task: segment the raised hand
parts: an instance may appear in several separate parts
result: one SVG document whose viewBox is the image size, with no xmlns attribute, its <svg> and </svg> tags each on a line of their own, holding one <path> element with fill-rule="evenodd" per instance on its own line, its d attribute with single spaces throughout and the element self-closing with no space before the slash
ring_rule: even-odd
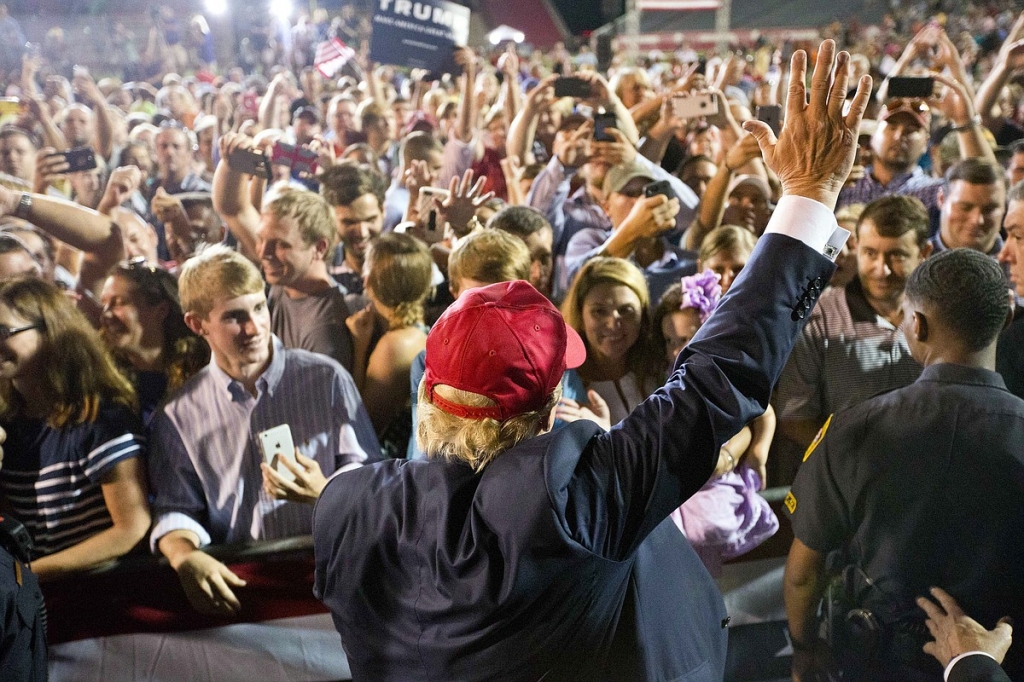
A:
<svg viewBox="0 0 1024 682">
<path fill-rule="evenodd" d="M 871 76 L 862 76 L 848 111 L 844 116 L 849 77 L 849 54 L 844 51 L 837 55 L 834 41 L 826 40 L 820 46 L 811 82 L 810 100 L 808 104 L 805 83 L 807 55 L 802 49 L 794 53 L 791 64 L 791 78 L 787 99 L 785 124 L 778 139 L 766 123 L 752 120 L 744 123 L 744 128 L 757 138 L 765 162 L 780 179 L 784 195 L 801 196 L 818 201 L 833 210 L 840 191 L 852 168 L 857 150 L 857 132 L 869 98 L 871 86 Z"/>
<path fill-rule="evenodd" d="M 472 170 L 467 170 L 461 180 L 456 176 L 451 179 L 449 189 L 449 196 L 440 203 L 435 199 L 439 218 L 449 223 L 454 233 L 459 236 L 463 236 L 469 232 L 468 226 L 478 208 L 494 196 L 493 192 L 482 192 L 487 178 L 481 176 L 474 182 Z"/>
</svg>

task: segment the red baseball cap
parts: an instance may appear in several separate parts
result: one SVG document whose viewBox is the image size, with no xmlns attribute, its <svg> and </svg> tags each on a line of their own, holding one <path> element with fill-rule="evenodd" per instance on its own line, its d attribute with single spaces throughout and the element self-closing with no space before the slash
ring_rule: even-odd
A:
<svg viewBox="0 0 1024 682">
<path fill-rule="evenodd" d="M 519 280 L 498 283 L 466 291 L 449 307 L 432 328 L 426 340 L 425 394 L 432 404 L 452 415 L 472 419 L 492 418 L 500 421 L 541 408 L 560 382 L 566 369 L 580 366 L 586 358 L 585 346 L 577 332 L 566 324 L 558 309 L 527 282 Z M 436 394 L 434 390 L 439 384 L 486 396 L 497 404 L 492 407 L 472 407 L 453 403 Z"/>
</svg>

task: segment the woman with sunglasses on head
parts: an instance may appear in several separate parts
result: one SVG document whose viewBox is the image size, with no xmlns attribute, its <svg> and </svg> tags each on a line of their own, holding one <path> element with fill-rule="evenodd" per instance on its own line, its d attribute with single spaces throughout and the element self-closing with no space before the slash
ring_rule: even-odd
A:
<svg viewBox="0 0 1024 682">
<path fill-rule="evenodd" d="M 177 282 L 173 275 L 141 259 L 134 259 L 120 263 L 105 281 L 101 294 L 102 313 L 100 326 L 101 336 L 121 370 L 133 382 L 144 424 L 148 422 L 156 407 L 166 395 L 176 390 L 190 377 L 209 363 L 210 354 L 208 345 L 185 324 L 178 294 Z"/>
<path fill-rule="evenodd" d="M 66 295 L 54 286 L 30 277 L 0 284 L 0 425 L 7 431 L 4 465 L 0 473 L 0 502 L 25 524 L 36 546 L 32 569 L 42 581 L 101 564 L 130 552 L 145 536 L 150 523 L 143 455 L 142 427 L 135 413 L 135 393 L 130 383 L 120 374 L 94 329 Z"/>
</svg>

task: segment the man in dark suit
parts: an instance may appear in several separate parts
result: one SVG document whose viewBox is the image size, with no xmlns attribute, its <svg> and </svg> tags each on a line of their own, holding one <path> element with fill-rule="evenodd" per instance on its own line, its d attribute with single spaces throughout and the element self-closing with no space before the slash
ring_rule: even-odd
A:
<svg viewBox="0 0 1024 682">
<path fill-rule="evenodd" d="M 1013 186 L 1008 193 L 1008 203 L 1003 225 L 1007 236 L 998 258 L 1008 272 L 1011 283 L 1018 298 L 1013 323 L 1001 334 L 997 348 L 996 369 L 1004 379 L 1007 389 L 1019 397 L 1024 398 L 1024 308 L 1021 304 L 1024 299 L 1024 181 Z"/>
<path fill-rule="evenodd" d="M 925 597 L 918 597 L 917 602 L 927 615 L 926 626 L 935 640 L 924 645 L 924 651 L 935 657 L 943 667 L 946 682 L 1011 682 L 1000 665 L 1011 644 L 1012 628 L 1008 618 L 1001 619 L 993 630 L 988 630 L 963 612 L 959 605 L 950 595 L 940 588 L 932 588 L 931 592 L 938 604 Z"/>
<path fill-rule="evenodd" d="M 325 488 L 314 511 L 315 592 L 331 610 L 355 677 L 362 680 L 721 680 L 724 673 L 727 617 L 719 590 L 667 516 L 710 477 L 721 445 L 751 419 L 761 414 L 806 316 L 835 267 L 831 261 L 849 234 L 835 225 L 832 209 L 853 162 L 857 129 L 867 100 L 871 79 L 862 79 L 847 116 L 843 114 L 849 57 L 828 40 L 819 49 L 808 105 L 805 98 L 806 53 L 794 54 L 786 124 L 778 141 L 764 123 L 747 122 L 769 165 L 779 176 L 785 191 L 766 233 L 722 304 L 680 356 L 669 381 L 609 433 L 584 420 L 547 434 L 564 368 L 582 363 L 582 342 L 541 295 L 522 281 L 469 290 L 444 314 L 428 335 L 425 376 L 419 391 L 419 440 L 432 462 L 389 461 L 337 476 Z"/>
</svg>

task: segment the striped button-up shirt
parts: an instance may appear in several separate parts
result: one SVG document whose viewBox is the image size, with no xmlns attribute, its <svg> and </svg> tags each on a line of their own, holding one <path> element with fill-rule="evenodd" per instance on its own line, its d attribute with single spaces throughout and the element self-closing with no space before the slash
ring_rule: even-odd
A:
<svg viewBox="0 0 1024 682">
<path fill-rule="evenodd" d="M 824 292 L 797 342 L 781 377 L 774 397 L 776 408 L 781 418 L 816 419 L 823 421 L 832 413 L 859 403 L 881 392 L 909 385 L 920 375 L 922 368 L 912 357 L 904 335 L 899 329 L 871 308 L 864 295 L 859 279 L 855 278 L 842 289 L 831 288 Z"/>
<path fill-rule="evenodd" d="M 919 166 L 915 166 L 911 172 L 897 175 L 887 184 L 882 184 L 873 176 L 873 167 L 867 167 L 865 176 L 840 192 L 837 204 L 837 209 L 852 204 L 867 204 L 877 199 L 888 196 L 901 195 L 916 197 L 930 210 L 938 208 L 938 195 L 945 183 L 944 179 L 929 177 Z"/>
<path fill-rule="evenodd" d="M 289 424 L 295 445 L 302 454 L 317 461 L 326 477 L 346 466 L 380 460 L 379 444 L 350 374 L 331 358 L 299 350 L 285 349 L 275 335 L 271 362 L 257 382 L 257 397 L 253 397 L 240 382 L 227 375 L 214 360 L 187 383 L 154 417 L 151 427 L 150 481 L 153 489 L 155 525 L 150 537 L 153 549 L 162 536 L 174 530 L 195 531 L 203 545 L 282 538 L 311 533 L 312 506 L 272 499 L 263 491 L 260 465 L 263 460 L 257 434 L 282 424 Z"/>
</svg>

